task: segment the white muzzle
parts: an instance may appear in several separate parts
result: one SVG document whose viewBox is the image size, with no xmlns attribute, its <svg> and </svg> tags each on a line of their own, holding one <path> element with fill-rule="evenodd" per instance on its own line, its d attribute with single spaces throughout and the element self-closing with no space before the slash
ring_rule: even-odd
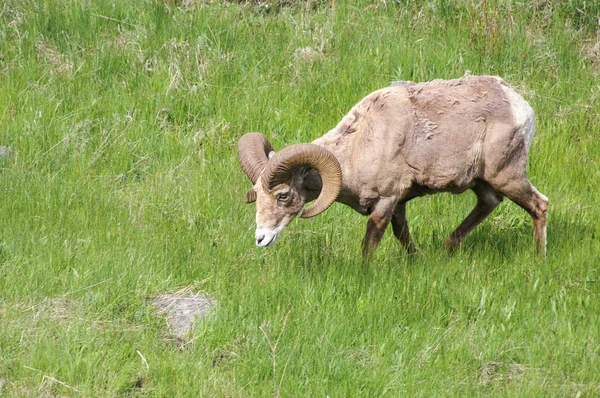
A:
<svg viewBox="0 0 600 398">
<path fill-rule="evenodd" d="M 265 247 L 270 245 L 274 243 L 277 238 L 279 234 L 283 228 L 279 228 L 273 229 L 262 227 L 258 227 L 255 234 L 256 241 L 256 245 L 260 247 Z"/>
</svg>

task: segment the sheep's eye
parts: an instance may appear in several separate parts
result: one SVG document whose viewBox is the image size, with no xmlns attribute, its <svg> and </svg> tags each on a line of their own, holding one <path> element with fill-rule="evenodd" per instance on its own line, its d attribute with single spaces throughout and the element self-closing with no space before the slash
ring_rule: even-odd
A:
<svg viewBox="0 0 600 398">
<path fill-rule="evenodd" d="M 289 194 L 287 193 L 282 193 L 277 195 L 277 200 L 280 201 L 284 201 L 288 200 Z"/>
</svg>

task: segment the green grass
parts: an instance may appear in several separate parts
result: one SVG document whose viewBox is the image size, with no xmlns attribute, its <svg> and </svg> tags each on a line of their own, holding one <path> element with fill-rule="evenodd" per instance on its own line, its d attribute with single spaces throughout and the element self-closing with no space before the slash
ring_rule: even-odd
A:
<svg viewBox="0 0 600 398">
<path fill-rule="evenodd" d="M 581 0 L 535 2 L 489 1 L 309 2 L 286 6 L 199 1 L 194 7 L 166 6 L 160 1 L 5 0 L 0 7 L 0 144 L 14 149 L 14 155 L 0 160 L 0 395 L 13 396 L 458 396 L 600 396 L 600 105 L 597 2 Z M 425 259 L 408 257 L 388 232 L 369 266 L 360 264 L 360 244 L 367 220 L 339 203 L 315 219 L 293 221 L 273 248 L 254 247 L 254 206 L 242 202 L 249 184 L 236 159 L 236 140 L 247 131 L 263 131 L 277 149 L 293 143 L 309 142 L 331 129 L 360 98 L 394 80 L 422 81 L 460 77 L 466 72 L 501 76 L 520 90 L 536 111 L 539 126 L 530 152 L 529 177 L 550 200 L 547 261 L 535 259 L 531 220 L 524 211 L 506 200 L 454 255 L 443 250 L 443 240 L 474 206 L 474 195 L 439 195 L 415 200 L 408 205 L 408 220 Z M 150 298 L 189 287 L 213 295 L 220 303 L 211 321 L 199 323 L 184 348 L 170 341 L 165 321 L 153 315 Z"/>
</svg>

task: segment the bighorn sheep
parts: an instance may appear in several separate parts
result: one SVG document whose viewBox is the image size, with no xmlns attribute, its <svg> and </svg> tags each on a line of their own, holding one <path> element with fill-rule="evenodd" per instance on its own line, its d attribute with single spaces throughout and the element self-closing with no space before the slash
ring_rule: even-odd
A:
<svg viewBox="0 0 600 398">
<path fill-rule="evenodd" d="M 474 209 L 446 240 L 446 247 L 453 248 L 459 246 L 467 235 L 490 214 L 505 196 L 527 211 L 533 219 L 537 252 L 545 256 L 548 199 L 531 184 L 526 175 L 527 156 L 534 132 L 535 121 L 533 109 L 511 86 L 496 76 L 466 76 L 459 79 L 395 85 L 373 92 L 354 106 L 335 128 L 310 144 L 292 145 L 275 154 L 269 141 L 260 133 L 247 133 L 239 140 L 238 155 L 243 169 L 254 185 L 246 195 L 246 202 L 256 202 L 256 245 L 269 246 L 295 216 L 312 217 L 324 211 L 335 201 L 344 203 L 364 215 L 370 215 L 363 243 L 363 255 L 368 256 L 377 246 L 391 220 L 394 234 L 410 253 L 417 249 L 410 235 L 405 214 L 405 203 L 416 197 L 439 192 L 461 193 L 468 189 L 473 190 L 478 200 Z M 305 202 L 316 201 L 304 209 Z"/>
</svg>

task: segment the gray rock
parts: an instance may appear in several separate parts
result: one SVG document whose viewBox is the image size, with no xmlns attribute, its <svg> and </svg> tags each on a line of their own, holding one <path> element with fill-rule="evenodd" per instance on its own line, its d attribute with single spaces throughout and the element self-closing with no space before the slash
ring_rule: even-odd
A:
<svg viewBox="0 0 600 398">
<path fill-rule="evenodd" d="M 165 315 L 168 324 L 171 328 L 175 336 L 183 340 L 192 329 L 195 321 L 206 318 L 216 305 L 216 301 L 210 297 L 202 294 L 189 295 L 185 295 L 179 292 L 172 294 L 164 294 L 155 299 L 152 304 L 156 310 L 158 314 Z"/>
</svg>

